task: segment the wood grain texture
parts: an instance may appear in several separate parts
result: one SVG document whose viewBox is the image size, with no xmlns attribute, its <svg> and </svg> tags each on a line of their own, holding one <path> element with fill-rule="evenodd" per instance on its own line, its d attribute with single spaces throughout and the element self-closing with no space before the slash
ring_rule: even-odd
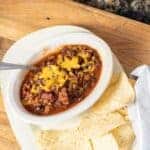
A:
<svg viewBox="0 0 150 150">
<path fill-rule="evenodd" d="M 2 100 L 1 95 L 0 97 L 0 149 L 3 150 L 19 150 L 20 148 L 16 140 L 15 136 L 14 136 L 9 123 L 7 117 L 7 115 L 6 115 Z"/>
<path fill-rule="evenodd" d="M 128 19 L 93 8 L 76 3 L 69 0 L 21 0 L 5 0 L 7 1 L 0 0 L 0 37 L 4 37 L 0 39 L 0 57 L 2 57 L 5 52 L 10 46 L 13 42 L 19 39 L 23 36 L 33 31 L 46 27 L 57 25 L 65 24 L 78 25 L 89 29 L 99 36 L 103 38 L 111 47 L 113 51 L 117 56 L 128 74 L 132 69 L 141 64 L 150 64 L 150 26 L 145 24 Z M 0 146 L 2 150 L 13 149 L 19 149 L 11 130 L 3 107 L 2 109 L 1 98 L 0 101 Z"/>
<path fill-rule="evenodd" d="M 27 1 L 19 0 L 12 1 L 8 0 L 0 4 L 0 36 L 11 39 L 11 40 L 15 41 L 28 33 L 44 27 L 63 24 L 69 24 L 78 25 L 89 29 L 107 41 L 125 68 L 128 73 L 135 67 L 140 64 L 145 63 L 150 64 L 150 26 L 145 24 L 128 19 L 93 8 L 89 7 L 67 0 L 25 0 Z"/>
<path fill-rule="evenodd" d="M 20 148 L 13 133 L 9 123 L 7 117 L 4 107 L 1 95 L 0 98 L 0 149 L 3 150 L 19 150 Z M 10 46 L 13 42 L 13 41 L 7 39 L 1 38 L 0 39 L 0 61 L 3 55 L 4 55 L 6 51 Z"/>
</svg>

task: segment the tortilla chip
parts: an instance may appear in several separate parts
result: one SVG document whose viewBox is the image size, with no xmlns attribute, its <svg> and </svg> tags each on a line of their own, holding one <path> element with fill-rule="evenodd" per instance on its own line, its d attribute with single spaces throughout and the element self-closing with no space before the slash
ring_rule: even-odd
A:
<svg viewBox="0 0 150 150">
<path fill-rule="evenodd" d="M 123 116 L 116 112 L 112 112 L 114 113 L 110 113 L 104 116 L 100 116 L 96 114 L 93 114 L 95 113 L 89 115 L 87 114 L 82 118 L 80 126 L 78 128 L 82 134 L 86 135 L 84 136 L 93 137 L 99 137 L 107 133 L 117 127 L 121 125 L 125 124 L 125 121 Z"/>
<path fill-rule="evenodd" d="M 126 107 L 122 107 L 124 108 L 119 109 L 117 112 L 121 114 L 127 122 L 128 120 L 129 122 L 128 109 L 127 107 Z"/>
<path fill-rule="evenodd" d="M 128 123 L 126 124 L 121 126 L 113 130 L 112 133 L 114 136 L 115 137 L 120 149 L 118 150 L 131 150 L 132 148 L 135 137 L 132 127 L 130 123 Z"/>
<path fill-rule="evenodd" d="M 38 129 L 36 133 L 37 140 L 39 144 L 42 148 L 44 150 L 92 150 L 107 149 L 103 145 L 108 146 L 107 142 L 116 148 L 111 150 L 117 150 L 118 147 L 123 149 L 118 150 L 129 150 L 127 148 L 131 147 L 132 143 L 134 139 L 134 134 L 131 127 L 125 118 L 128 116 L 126 106 L 133 101 L 134 97 L 134 91 L 125 73 L 121 73 L 119 74 L 114 74 L 110 84 L 101 98 L 94 106 L 80 116 L 80 123 L 76 127 L 64 130 L 59 130 L 43 131 Z M 109 133 L 112 131 L 112 134 Z M 117 140 L 118 145 L 116 143 Z M 124 149 L 122 148 L 127 147 Z M 100 146 L 101 143 L 101 148 Z"/>
<path fill-rule="evenodd" d="M 38 140 L 41 148 L 42 148 L 42 150 L 74 150 L 91 150 L 91 145 L 87 138 L 86 138 L 76 129 L 77 130 L 72 130 L 56 131 L 44 131 L 40 133 L 39 134 Z"/>
<path fill-rule="evenodd" d="M 81 125 L 79 127 L 72 129 L 56 131 L 47 131 L 37 130 L 36 136 L 37 138 L 38 143 L 41 145 L 42 149 L 47 150 L 51 149 L 58 150 L 61 148 L 61 150 L 86 150 L 90 149 L 91 150 L 91 144 L 89 139 L 95 138 L 99 138 L 106 133 L 110 132 L 110 131 L 119 126 L 124 124 L 125 123 L 124 119 L 119 113 L 115 112 L 113 113 L 111 113 L 106 116 L 102 118 L 101 117 L 94 114 L 92 114 L 94 115 L 89 117 L 87 116 L 81 121 Z"/>
<path fill-rule="evenodd" d="M 113 135 L 110 133 L 108 134 L 107 134 L 100 138 L 99 137 L 95 138 L 92 138 L 91 141 L 93 148 L 93 150 L 119 150 L 119 147 L 117 142 Z"/>
<path fill-rule="evenodd" d="M 123 116 L 125 117 L 128 116 L 128 112 L 127 107 L 124 107 L 120 109 L 116 112 L 118 112 Z"/>
<path fill-rule="evenodd" d="M 123 72 L 121 73 L 120 74 L 118 78 L 118 74 L 114 74 L 112 78 L 112 82 L 111 82 L 109 87 L 108 87 L 103 95 L 100 99 L 89 111 L 93 112 L 93 111 L 97 110 L 97 112 L 99 115 L 106 114 L 110 112 L 112 112 L 118 110 L 123 107 L 127 106 L 129 103 L 133 102 L 134 98 L 134 91 L 125 73 Z"/>
</svg>

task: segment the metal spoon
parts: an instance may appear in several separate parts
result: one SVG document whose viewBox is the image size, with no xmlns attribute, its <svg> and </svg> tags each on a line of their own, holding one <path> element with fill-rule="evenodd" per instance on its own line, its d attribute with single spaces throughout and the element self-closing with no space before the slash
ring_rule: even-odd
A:
<svg viewBox="0 0 150 150">
<path fill-rule="evenodd" d="M 32 69 L 32 70 L 36 69 L 36 67 L 32 65 L 27 65 L 15 64 L 4 62 L 0 62 L 0 70 L 8 70 L 21 69 Z"/>
</svg>

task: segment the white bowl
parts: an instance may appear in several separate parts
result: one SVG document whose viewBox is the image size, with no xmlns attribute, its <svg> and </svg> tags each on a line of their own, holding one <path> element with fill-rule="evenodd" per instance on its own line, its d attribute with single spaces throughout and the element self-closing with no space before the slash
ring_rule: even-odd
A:
<svg viewBox="0 0 150 150">
<path fill-rule="evenodd" d="M 111 78 L 113 70 L 113 59 L 111 51 L 109 46 L 100 38 L 89 32 L 84 32 L 80 33 L 71 33 L 60 35 L 57 36 L 52 39 L 46 38 L 40 41 L 40 37 L 35 38 L 29 42 L 25 42 L 28 41 L 28 37 L 27 37 L 22 40 L 23 42 L 16 43 L 11 49 L 17 49 L 19 50 L 17 56 L 20 56 L 12 63 L 17 63 L 26 64 L 32 62 L 38 58 L 39 58 L 39 53 L 45 48 L 49 48 L 49 52 L 53 52 L 50 50 L 53 50 L 60 46 L 68 44 L 85 44 L 97 50 L 98 54 L 99 54 L 102 61 L 102 69 L 101 73 L 100 78 L 96 86 L 90 94 L 82 101 L 78 104 L 71 108 L 63 112 L 54 115 L 46 116 L 39 116 L 29 113 L 22 105 L 19 97 L 19 93 L 20 85 L 22 81 L 23 77 L 23 71 L 19 70 L 5 72 L 7 83 L 7 89 L 5 86 L 5 94 L 8 93 L 5 97 L 10 106 L 12 106 L 13 110 L 13 113 L 25 122 L 33 124 L 40 126 L 49 126 L 49 125 L 58 123 L 71 119 L 76 116 L 77 116 L 89 108 L 100 98 L 104 91 L 107 87 Z M 10 73 L 9 75 L 8 77 L 8 73 Z M 7 61 L 7 59 L 4 60 Z M 9 55 L 8 53 L 7 56 Z"/>
</svg>

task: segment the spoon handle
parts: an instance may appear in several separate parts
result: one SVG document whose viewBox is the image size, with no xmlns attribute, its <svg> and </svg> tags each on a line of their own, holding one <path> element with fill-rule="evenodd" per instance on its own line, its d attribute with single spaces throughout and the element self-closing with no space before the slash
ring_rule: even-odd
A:
<svg viewBox="0 0 150 150">
<path fill-rule="evenodd" d="M 18 69 L 27 69 L 31 67 L 26 65 L 15 64 L 4 62 L 0 62 L 0 70 L 5 70 Z"/>
</svg>

